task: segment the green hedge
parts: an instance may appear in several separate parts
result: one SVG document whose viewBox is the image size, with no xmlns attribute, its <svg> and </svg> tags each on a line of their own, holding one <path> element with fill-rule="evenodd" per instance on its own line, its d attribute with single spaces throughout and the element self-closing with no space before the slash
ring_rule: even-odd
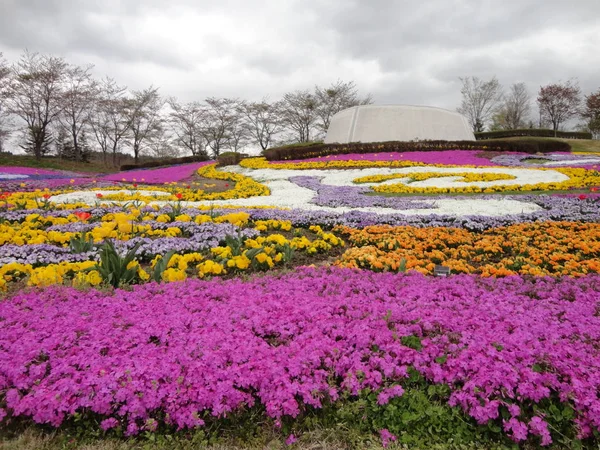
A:
<svg viewBox="0 0 600 450">
<path fill-rule="evenodd" d="M 178 158 L 173 158 L 156 160 L 138 164 L 125 164 L 120 166 L 120 171 L 126 171 L 146 168 L 150 168 L 173 165 L 207 161 L 211 159 L 206 156 L 198 155 L 194 156 L 190 156 Z"/>
<path fill-rule="evenodd" d="M 249 156 L 246 154 L 234 152 L 225 152 L 220 154 L 217 158 L 217 166 L 237 165 L 243 159 Z"/>
<path fill-rule="evenodd" d="M 327 156 L 329 155 L 377 153 L 382 152 L 438 151 L 443 150 L 473 150 L 506 151 L 529 153 L 569 152 L 571 148 L 568 143 L 554 140 L 534 139 L 525 140 L 495 141 L 488 143 L 473 141 L 428 141 L 406 142 L 395 141 L 387 142 L 365 143 L 327 144 L 315 144 L 304 146 L 288 146 L 273 148 L 265 151 L 264 154 L 267 160 L 274 161 L 304 159 Z"/>
<path fill-rule="evenodd" d="M 592 139 L 592 134 L 587 132 L 569 132 L 557 131 L 555 136 L 555 131 L 548 129 L 517 129 L 513 130 L 506 130 L 474 133 L 477 140 L 495 139 L 500 138 L 515 137 L 556 137 L 566 139 Z"/>
</svg>

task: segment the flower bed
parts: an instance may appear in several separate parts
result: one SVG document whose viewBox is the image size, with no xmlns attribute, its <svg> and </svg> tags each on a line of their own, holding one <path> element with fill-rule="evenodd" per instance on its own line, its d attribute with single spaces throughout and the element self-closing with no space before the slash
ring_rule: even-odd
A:
<svg viewBox="0 0 600 450">
<path fill-rule="evenodd" d="M 414 270 L 427 274 L 433 274 L 436 265 L 448 266 L 454 273 L 475 273 L 485 276 L 505 276 L 518 274 L 539 276 L 550 275 L 558 276 L 562 275 L 577 276 L 600 271 L 600 223 L 583 224 L 571 222 L 543 222 L 488 229 L 481 233 L 453 228 L 427 228 L 376 226 L 357 229 L 342 227 L 337 229 L 352 245 L 336 263 L 342 267 L 363 268 L 378 271 Z"/>
<path fill-rule="evenodd" d="M 332 155 L 324 157 L 311 158 L 303 160 L 279 161 L 272 161 L 271 165 L 291 163 L 334 161 L 404 161 L 425 164 L 461 165 L 472 166 L 495 166 L 500 165 L 488 159 L 478 156 L 481 152 L 480 150 L 447 150 L 445 151 L 437 151 L 421 152 L 417 151 L 402 153 L 395 152 L 385 153 L 350 154 Z"/>
<path fill-rule="evenodd" d="M 178 182 L 186 179 L 190 177 L 198 170 L 203 167 L 215 163 L 210 161 L 202 162 L 173 166 L 162 168 L 154 169 L 134 170 L 108 175 L 102 178 L 103 180 L 110 181 L 136 182 L 154 184 L 161 184 L 169 182 Z"/>
<path fill-rule="evenodd" d="M 491 159 L 492 162 L 503 166 L 513 166 L 556 167 L 565 166 L 582 168 L 594 170 L 600 168 L 600 159 L 597 154 L 590 154 L 583 156 L 572 154 L 545 154 L 539 157 L 521 154 L 510 154 L 497 156 Z"/>
<path fill-rule="evenodd" d="M 449 387 L 445 400 L 481 424 L 498 424 L 512 440 L 549 443 L 560 435 L 585 438 L 600 428 L 597 392 L 600 387 L 600 355 L 595 343 L 600 337 L 597 300 L 600 293 L 600 277 L 525 280 L 521 278 L 487 279 L 466 275 L 442 279 L 411 275 L 378 274 L 338 269 L 303 270 L 296 274 L 250 281 L 190 281 L 163 286 L 151 284 L 109 294 L 65 288 L 19 294 L 0 304 L 3 332 L 0 336 L 0 387 L 5 393 L 5 404 L 0 410 L 3 423 L 22 417 L 57 426 L 78 414 L 105 429 L 120 428 L 130 435 L 168 425 L 178 428 L 196 427 L 261 405 L 258 411 L 274 420 L 301 416 L 309 411 L 374 392 L 374 400 L 362 419 L 370 424 L 369 414 L 399 404 L 414 371 L 430 383 Z M 385 428 L 398 435 L 405 427 L 399 417 L 389 413 L 384 420 Z"/>
<path fill-rule="evenodd" d="M 334 425 L 425 449 L 430 443 L 507 444 L 510 440 L 529 446 L 558 442 L 567 447 L 597 444 L 600 422 L 597 393 L 600 382 L 598 299 L 600 295 L 600 173 L 585 159 L 551 153 L 543 157 L 568 165 L 585 163 L 586 168 L 530 168 L 519 154 L 485 163 L 479 153 L 459 150 L 332 156 L 299 162 L 273 163 L 254 157 L 220 170 L 211 162 L 97 177 L 13 168 L 0 183 L 0 324 L 0 429 L 33 422 L 68 428 L 74 424 L 92 434 L 145 435 L 199 427 L 210 435 L 224 423 L 242 427 L 247 421 L 287 433 L 290 444 L 307 428 Z M 436 264 L 451 268 L 449 278 L 432 277 Z M 507 191 L 533 190 L 538 194 L 506 195 Z"/>
<path fill-rule="evenodd" d="M 242 272 L 248 270 L 260 271 L 289 264 L 295 256 L 304 254 L 310 257 L 344 245 L 342 240 L 314 225 L 292 231 L 291 222 L 276 220 L 257 220 L 249 223 L 250 215 L 243 212 L 223 213 L 181 210 L 176 204 L 158 211 L 152 208 L 112 212 L 102 209 L 55 215 L 50 211 L 40 213 L 6 216 L 5 223 L 0 225 L 0 289 L 7 289 L 10 283 L 23 280 L 30 286 L 45 286 L 54 284 L 95 285 L 108 281 L 99 276 L 106 261 L 101 260 L 103 242 L 112 240 L 117 255 L 123 256 L 133 249 L 136 257 L 130 263 L 137 269 L 127 283 L 146 282 L 160 258 L 170 252 L 174 252 L 159 278 L 168 281 L 180 280 L 192 276 L 200 277 Z"/>
</svg>

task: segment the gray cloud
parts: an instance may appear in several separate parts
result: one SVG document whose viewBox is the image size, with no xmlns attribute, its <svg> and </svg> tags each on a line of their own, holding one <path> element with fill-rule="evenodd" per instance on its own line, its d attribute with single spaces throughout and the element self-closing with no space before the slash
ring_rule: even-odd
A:
<svg viewBox="0 0 600 450">
<path fill-rule="evenodd" d="M 526 0 L 501 2 L 486 0 L 371 0 L 367 2 L 360 0 L 223 0 L 217 1 L 173 0 L 167 3 L 161 0 L 84 2 L 75 0 L 0 0 L 0 49 L 8 59 L 15 60 L 24 49 L 60 55 L 76 64 L 95 63 L 97 77 L 108 75 L 131 88 L 138 89 L 153 85 L 160 86 L 164 95 L 174 95 L 185 101 L 221 96 L 257 99 L 267 95 L 274 99 L 287 91 L 327 84 L 338 79 L 355 81 L 363 93 L 371 92 L 378 103 L 400 103 L 433 105 L 454 109 L 460 102 L 460 76 L 497 77 L 506 86 L 523 80 L 534 95 L 540 85 L 576 77 L 585 93 L 599 88 L 600 49 L 600 2 L 596 0 L 577 0 L 567 4 L 561 0 Z"/>
</svg>

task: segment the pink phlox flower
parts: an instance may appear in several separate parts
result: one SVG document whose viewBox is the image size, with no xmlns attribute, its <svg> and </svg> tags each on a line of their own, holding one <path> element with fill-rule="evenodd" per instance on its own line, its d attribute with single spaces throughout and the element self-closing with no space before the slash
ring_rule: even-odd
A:
<svg viewBox="0 0 600 450">
<path fill-rule="evenodd" d="M 540 436 L 541 440 L 541 445 L 545 446 L 552 444 L 552 439 L 549 431 L 547 422 L 537 416 L 533 416 L 529 423 L 529 428 L 532 434 Z"/>
<path fill-rule="evenodd" d="M 517 442 L 522 441 L 527 439 L 528 432 L 528 428 L 526 424 L 522 422 L 515 418 L 511 418 L 510 420 L 504 422 L 503 428 L 514 441 Z"/>
<path fill-rule="evenodd" d="M 101 420 L 100 426 L 102 430 L 106 431 L 113 428 L 117 427 L 119 424 L 118 420 L 114 418 L 109 418 L 102 421 Z"/>
<path fill-rule="evenodd" d="M 388 430 L 386 429 L 382 429 L 379 431 L 382 444 L 382 445 L 385 449 L 391 442 L 397 441 L 397 437 Z"/>
<path fill-rule="evenodd" d="M 388 403 L 390 399 L 404 395 L 404 390 L 401 385 L 396 385 L 392 387 L 381 391 L 378 396 L 377 403 L 380 405 L 384 405 Z"/>
</svg>

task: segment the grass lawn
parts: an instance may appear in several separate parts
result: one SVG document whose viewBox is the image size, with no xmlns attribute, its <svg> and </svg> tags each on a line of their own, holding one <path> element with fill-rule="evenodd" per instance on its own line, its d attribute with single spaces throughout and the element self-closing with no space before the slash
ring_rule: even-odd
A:
<svg viewBox="0 0 600 450">
<path fill-rule="evenodd" d="M 104 166 L 101 161 L 94 161 L 87 163 L 64 160 L 56 157 L 45 157 L 40 160 L 36 160 L 33 156 L 25 155 L 10 155 L 2 154 L 0 157 L 0 166 L 20 166 L 44 169 L 51 169 L 64 170 L 76 172 L 109 173 L 118 172 L 118 168 Z"/>
<path fill-rule="evenodd" d="M 142 437 L 117 439 L 113 438 L 82 439 L 61 431 L 46 433 L 31 428 L 25 431 L 18 436 L 0 441 L 0 450 L 44 450 L 67 449 L 104 450 L 169 450 L 173 449 L 188 450 L 204 449 L 209 450 L 282 450 L 286 449 L 307 450 L 347 450 L 351 449 L 372 450 L 380 450 L 384 448 L 373 436 L 364 436 L 355 441 L 344 431 L 329 429 L 320 429 L 305 434 L 292 446 L 285 444 L 285 438 L 267 433 L 242 440 L 238 438 L 220 440 L 216 443 L 209 443 L 203 437 L 201 432 L 197 434 L 184 432 L 175 435 L 170 438 L 159 437 L 152 439 L 147 439 Z M 448 445 L 442 444 L 433 444 L 426 447 L 405 446 L 393 442 L 388 445 L 387 450 L 398 450 L 402 449 L 421 450 L 493 450 L 507 448 L 500 445 L 486 447 L 479 444 Z"/>
<path fill-rule="evenodd" d="M 513 138 L 493 139 L 489 139 L 481 142 L 493 142 L 497 140 L 499 141 L 514 140 L 539 140 L 543 139 L 554 140 L 565 142 L 569 144 L 573 152 L 600 152 L 600 140 L 574 139 L 551 138 L 531 137 L 511 137 Z"/>
<path fill-rule="evenodd" d="M 600 140 L 592 140 L 570 139 L 558 139 L 566 142 L 570 144 L 573 152 L 600 152 Z"/>
</svg>

